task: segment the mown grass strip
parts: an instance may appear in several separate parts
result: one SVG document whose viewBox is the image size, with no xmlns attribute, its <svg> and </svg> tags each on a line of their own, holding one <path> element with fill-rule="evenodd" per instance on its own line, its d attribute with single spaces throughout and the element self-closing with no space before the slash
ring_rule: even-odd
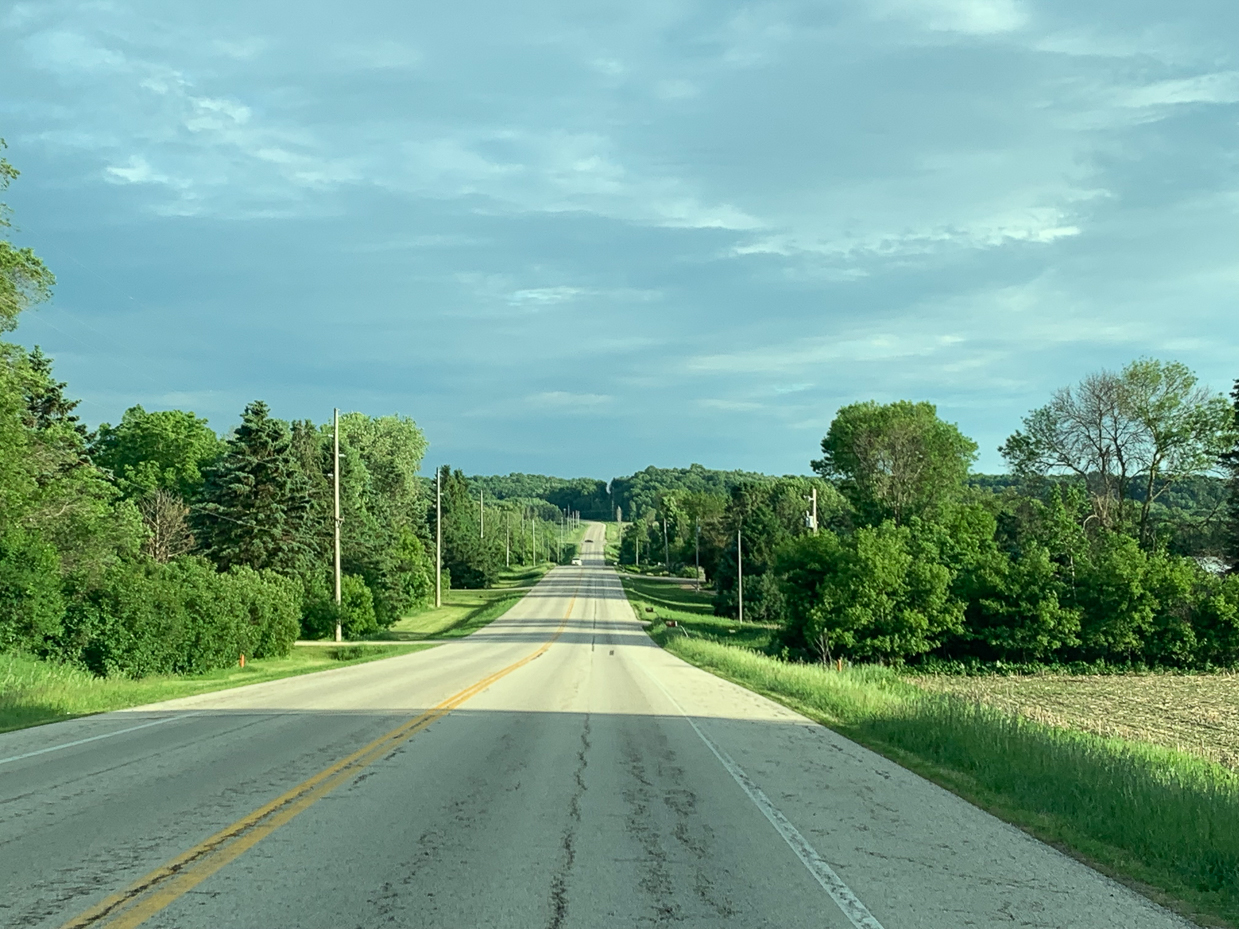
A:
<svg viewBox="0 0 1239 929">
<path fill-rule="evenodd" d="M 0 654 L 0 732 L 203 693 L 242 686 L 410 653 L 428 648 L 431 644 L 399 645 L 350 645 L 338 646 L 300 646 L 287 658 L 256 659 L 247 661 L 245 668 L 235 667 L 192 676 L 157 675 L 144 678 L 98 677 L 82 669 L 15 653 Z"/>
<path fill-rule="evenodd" d="M 409 642 L 452 639 L 466 636 L 485 626 L 509 610 L 528 593 L 528 588 L 492 588 L 479 590 L 452 590 L 447 592 L 442 607 L 428 609 L 404 618 L 380 635 L 376 640 Z"/>
<path fill-rule="evenodd" d="M 660 617 L 649 630 L 656 641 L 688 662 L 776 700 L 944 786 L 973 803 L 1080 858 L 1197 921 L 1208 925 L 1235 926 L 1239 921 L 1239 780 L 1233 772 L 1203 759 L 1169 749 L 1058 728 L 947 695 L 925 693 L 888 669 L 866 666 L 837 671 L 814 665 L 792 664 L 717 639 L 699 619 L 695 635 L 685 635 L 683 627 L 668 628 Z M 645 605 L 628 586 L 639 615 L 647 616 Z"/>
</svg>

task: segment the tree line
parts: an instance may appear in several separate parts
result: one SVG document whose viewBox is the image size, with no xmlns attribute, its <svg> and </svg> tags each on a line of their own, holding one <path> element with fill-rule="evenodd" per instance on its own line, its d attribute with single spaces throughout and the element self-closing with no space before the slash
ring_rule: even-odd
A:
<svg viewBox="0 0 1239 929">
<path fill-rule="evenodd" d="M 71 662 L 101 674 L 191 673 L 231 664 L 240 658 L 286 655 L 298 636 L 319 637 L 333 633 L 338 620 L 349 638 L 371 635 L 433 600 L 437 511 L 432 484 L 419 474 L 427 443 L 422 431 L 408 417 L 345 413 L 340 419 L 342 596 L 335 604 L 333 569 L 332 426 L 280 419 L 260 400 L 245 407 L 238 427 L 222 437 L 192 411 L 129 408 L 118 423 L 87 429 L 44 353 L 0 340 L 0 647 Z M 563 552 L 554 530 L 556 509 L 541 501 L 505 514 L 517 526 L 512 540 L 478 531 L 488 511 L 497 528 L 506 516 L 475 506 L 463 474 L 443 468 L 443 587 L 488 585 L 505 564 L 530 564 Z M 49 296 L 56 278 L 31 249 L 19 247 L 0 237 L 0 333 L 15 330 L 21 312 Z M 0 191 L 20 173 L 0 157 Z M 10 212 L 0 203 L 0 233 L 9 228 Z"/>
<path fill-rule="evenodd" d="M 788 657 L 959 665 L 1077 663 L 1131 667 L 1232 667 L 1239 664 L 1239 408 L 1239 381 L 1230 399 L 1205 389 L 1188 367 L 1144 358 L 1118 371 L 1101 371 L 1056 392 L 1045 406 L 1031 412 L 1000 449 L 1012 472 L 1002 476 L 973 476 L 977 445 L 927 403 L 857 403 L 838 410 L 812 466 L 817 476 L 742 482 L 726 494 L 668 489 L 625 530 L 621 560 L 632 564 L 639 548 L 645 561 L 691 575 L 697 562 L 715 586 L 715 611 L 722 616 L 737 616 L 737 544 L 742 549 L 744 617 L 776 626 L 776 648 Z M 808 523 L 808 501 L 817 490 L 817 530 Z"/>
</svg>

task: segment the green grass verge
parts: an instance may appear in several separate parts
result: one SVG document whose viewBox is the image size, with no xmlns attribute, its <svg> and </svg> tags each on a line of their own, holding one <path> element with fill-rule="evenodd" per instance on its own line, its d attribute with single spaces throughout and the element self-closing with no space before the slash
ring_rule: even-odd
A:
<svg viewBox="0 0 1239 929">
<path fill-rule="evenodd" d="M 621 580 L 629 599 L 643 619 L 657 622 L 661 625 L 670 619 L 677 623 L 677 628 L 665 630 L 676 637 L 705 638 L 763 652 L 770 648 L 777 626 L 742 622 L 713 615 L 712 595 L 709 591 L 694 591 L 691 580 L 675 579 L 656 579 L 633 574 L 621 574 Z"/>
<path fill-rule="evenodd" d="M 1233 772 L 1192 755 L 1142 743 L 1110 739 L 1042 724 L 977 703 L 922 691 L 886 668 L 860 666 L 839 672 L 814 665 L 790 664 L 752 650 L 764 646 L 755 631 L 744 648 L 734 644 L 737 626 L 706 617 L 703 595 L 693 604 L 681 593 L 663 593 L 638 577 L 623 579 L 639 615 L 649 618 L 646 605 L 655 609 L 651 635 L 659 643 L 688 662 L 780 702 L 908 768 L 1205 925 L 1239 925 L 1239 780 Z M 664 625 L 669 618 L 678 620 L 675 629 Z"/>
<path fill-rule="evenodd" d="M 528 588 L 510 588 L 448 590 L 445 594 L 443 607 L 424 610 L 403 619 L 381 634 L 381 640 L 409 642 L 461 638 L 485 626 L 508 610 L 524 596 Z"/>
<path fill-rule="evenodd" d="M 341 646 L 297 646 L 288 658 L 255 659 L 248 661 L 245 668 L 234 667 L 192 676 L 155 675 L 139 679 L 97 677 L 81 669 L 14 653 L 0 654 L 0 732 L 182 697 L 231 688 L 385 658 L 428 648 L 432 645 L 347 645 Z"/>
</svg>

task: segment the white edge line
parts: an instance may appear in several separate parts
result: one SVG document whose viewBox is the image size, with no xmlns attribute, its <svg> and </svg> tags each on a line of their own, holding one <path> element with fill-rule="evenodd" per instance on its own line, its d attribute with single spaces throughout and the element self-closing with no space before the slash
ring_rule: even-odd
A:
<svg viewBox="0 0 1239 929">
<path fill-rule="evenodd" d="M 642 668 L 682 715 L 703 742 L 767 819 L 856 929 L 884 929 L 881 925 L 835 871 L 819 854 L 808 841 L 774 805 L 764 793 L 726 752 L 711 741 L 658 679 L 648 669 Z"/>
<path fill-rule="evenodd" d="M 187 718 L 199 714 L 180 714 L 182 715 L 164 717 L 147 723 L 118 730 L 49 747 L 6 758 L 0 760 L 0 765 L 88 743 L 151 727 L 175 720 Z"/>
</svg>

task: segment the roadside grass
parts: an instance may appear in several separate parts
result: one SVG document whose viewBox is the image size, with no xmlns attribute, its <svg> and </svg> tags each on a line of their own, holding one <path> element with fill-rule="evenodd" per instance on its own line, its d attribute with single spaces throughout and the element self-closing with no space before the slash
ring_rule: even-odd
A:
<svg viewBox="0 0 1239 929">
<path fill-rule="evenodd" d="M 625 576 L 624 583 L 639 616 L 648 617 L 646 605 L 656 610 L 650 634 L 658 643 L 686 661 L 782 703 L 935 782 L 980 807 L 1130 885 L 1150 897 L 1206 925 L 1239 926 L 1239 778 L 1230 770 L 1194 755 L 1159 746 L 1053 726 L 973 700 L 925 691 L 887 668 L 858 666 L 839 671 L 814 665 L 788 663 L 759 653 L 753 645 L 737 646 L 730 627 L 702 615 L 703 602 L 684 605 L 682 596 L 650 589 L 656 582 Z"/>
<path fill-rule="evenodd" d="M 604 559 L 607 564 L 618 565 L 620 544 L 619 524 L 613 521 L 604 522 Z"/>
<path fill-rule="evenodd" d="M 750 623 L 713 615 L 712 594 L 706 591 L 695 591 L 692 580 L 643 577 L 639 575 L 621 574 L 621 580 L 629 598 L 643 619 L 662 624 L 669 637 L 703 638 L 762 652 L 771 648 L 776 626 Z M 675 620 L 677 627 L 665 628 L 667 619 Z"/>
<path fill-rule="evenodd" d="M 531 587 L 541 580 L 555 565 L 549 561 L 537 565 L 525 566 L 513 566 L 500 571 L 493 586 L 495 588 Z"/>
<path fill-rule="evenodd" d="M 472 589 L 448 590 L 444 594 L 442 607 L 423 610 L 404 618 L 371 640 L 410 642 L 462 638 L 485 626 L 508 610 L 526 594 L 528 588 L 520 587 L 497 588 L 470 590 Z"/>
<path fill-rule="evenodd" d="M 427 644 L 401 645 L 368 645 L 348 644 L 341 646 L 297 646 L 289 657 L 249 660 L 244 668 L 234 667 L 192 676 L 156 675 L 138 679 L 118 677 L 98 677 L 85 670 L 16 653 L 0 653 L 0 732 L 182 697 L 253 684 L 415 652 L 434 646 Z"/>
</svg>

